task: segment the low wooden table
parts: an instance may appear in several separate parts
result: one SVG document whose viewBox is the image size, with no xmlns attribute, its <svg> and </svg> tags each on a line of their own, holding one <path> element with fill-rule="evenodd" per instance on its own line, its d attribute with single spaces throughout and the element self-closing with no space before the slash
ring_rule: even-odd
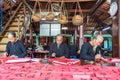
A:
<svg viewBox="0 0 120 80">
<path fill-rule="evenodd" d="M 28 51 L 29 54 L 36 54 L 38 58 L 42 58 L 42 54 L 45 54 L 44 58 L 45 57 L 46 59 L 49 53 L 49 51 Z"/>
</svg>

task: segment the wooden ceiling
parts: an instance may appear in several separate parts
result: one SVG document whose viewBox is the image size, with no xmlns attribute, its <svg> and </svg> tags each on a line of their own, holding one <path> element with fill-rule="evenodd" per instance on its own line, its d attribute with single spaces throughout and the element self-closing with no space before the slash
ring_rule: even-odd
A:
<svg viewBox="0 0 120 80">
<path fill-rule="evenodd" d="M 76 1 L 80 2 L 84 2 L 93 1 L 97 1 L 95 0 L 28 0 L 31 1 L 35 1 L 46 2 L 50 1 L 53 2 L 63 2 L 61 1 L 68 2 L 78 2 Z"/>
<path fill-rule="evenodd" d="M 21 0 L 1 0 L 2 8 L 3 12 L 4 11 L 8 10 L 16 6 L 20 1 Z"/>
<path fill-rule="evenodd" d="M 74 15 L 76 7 L 76 3 L 79 2 L 84 18 L 84 33 L 89 34 L 91 34 L 94 29 L 96 28 L 105 26 L 113 24 L 112 23 L 112 19 L 110 17 L 109 13 L 110 3 L 109 3 L 105 0 L 26 0 L 26 1 L 30 6 L 33 10 L 34 5 L 36 1 L 39 1 L 41 5 L 41 11 L 46 12 L 44 11 L 48 11 L 45 6 L 46 6 L 47 3 L 50 2 L 53 4 L 51 5 L 58 4 L 56 5 L 60 6 L 61 2 L 64 2 L 67 10 L 69 19 L 69 23 L 65 25 L 61 25 L 63 26 L 67 26 L 68 28 L 68 30 L 62 30 L 62 33 L 68 33 L 73 34 L 74 30 L 78 30 L 78 27 L 72 24 L 71 19 L 72 21 L 72 18 Z M 7 1 L 11 1 L 9 0 L 4 0 L 3 3 L 4 1 L 4 5 L 6 5 Z M 53 23 L 58 23 L 55 21 L 53 21 Z M 78 8 L 76 11 L 77 12 L 79 12 Z M 55 9 L 55 12 L 57 12 L 60 10 L 56 11 Z M 37 9 L 39 9 L 38 6 Z M 57 6 L 52 6 L 55 7 Z M 5 10 L 7 9 L 2 9 Z M 18 0 L 16 0 L 18 1 L 20 0 Z M 21 0 L 22 1 L 24 0 Z"/>
</svg>

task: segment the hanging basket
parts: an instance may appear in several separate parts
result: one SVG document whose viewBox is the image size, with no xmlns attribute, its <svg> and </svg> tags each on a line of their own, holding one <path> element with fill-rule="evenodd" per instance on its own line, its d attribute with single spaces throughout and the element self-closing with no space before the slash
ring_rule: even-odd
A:
<svg viewBox="0 0 120 80">
<path fill-rule="evenodd" d="M 64 12 L 62 13 L 60 13 L 57 18 L 58 19 L 58 23 L 63 24 L 67 24 L 68 22 L 68 14 L 66 10 L 65 11 L 65 6 L 63 2 L 61 2 L 61 7 L 60 12 Z"/>
<path fill-rule="evenodd" d="M 45 17 L 45 18 L 47 21 L 51 21 L 54 20 L 55 15 L 54 15 L 53 11 L 53 7 L 50 1 L 47 3 L 46 9 L 48 9 L 48 13 Z"/>
<path fill-rule="evenodd" d="M 83 17 L 79 15 L 74 15 L 72 19 L 72 23 L 77 26 L 77 25 L 81 25 L 83 22 Z"/>
<path fill-rule="evenodd" d="M 55 14 L 51 12 L 49 13 L 45 16 L 45 17 L 47 21 L 51 21 L 54 20 L 55 15 L 53 15 Z"/>
<path fill-rule="evenodd" d="M 57 18 L 58 18 L 58 23 L 63 24 L 67 24 L 68 22 L 68 21 L 67 17 L 63 14 L 59 14 Z"/>
<path fill-rule="evenodd" d="M 41 20 L 42 16 L 40 13 L 36 13 L 32 15 L 32 20 L 35 22 L 39 22 Z"/>
<path fill-rule="evenodd" d="M 83 17 L 82 10 L 81 10 L 79 2 L 77 2 L 76 8 L 77 10 L 77 5 L 78 7 L 80 12 L 78 13 L 80 14 L 76 14 L 76 10 L 75 10 L 75 14 L 72 19 L 72 23 L 77 26 L 82 24 L 83 22 Z"/>
<path fill-rule="evenodd" d="M 40 12 L 41 12 L 40 3 L 37 1 L 36 1 L 34 6 L 34 10 L 33 8 L 34 12 L 32 15 L 32 17 L 31 17 L 34 22 L 40 22 L 41 18 L 42 18 L 42 14 Z M 36 9 L 35 9 L 37 5 L 38 3 L 39 9 L 40 11 L 37 13 L 35 13 L 36 11 Z"/>
</svg>

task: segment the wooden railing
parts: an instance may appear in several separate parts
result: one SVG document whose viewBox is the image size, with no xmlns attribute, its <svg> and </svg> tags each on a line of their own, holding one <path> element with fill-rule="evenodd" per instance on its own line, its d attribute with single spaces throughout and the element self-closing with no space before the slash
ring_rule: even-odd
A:
<svg viewBox="0 0 120 80">
<path fill-rule="evenodd" d="M 22 5 L 22 2 L 21 2 L 14 13 L 13 14 L 9 20 L 3 28 L 3 30 L 0 35 L 2 35 L 10 24 L 13 19 L 18 11 Z"/>
</svg>

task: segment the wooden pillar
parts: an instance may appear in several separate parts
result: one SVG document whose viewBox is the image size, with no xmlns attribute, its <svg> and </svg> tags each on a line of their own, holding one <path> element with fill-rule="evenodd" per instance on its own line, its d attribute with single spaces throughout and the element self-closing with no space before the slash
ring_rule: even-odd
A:
<svg viewBox="0 0 120 80">
<path fill-rule="evenodd" d="M 118 0 L 118 4 L 119 8 L 117 9 L 119 9 L 117 14 L 116 15 L 113 19 L 112 28 L 112 37 L 113 45 L 112 43 L 113 49 L 112 56 L 115 57 L 120 57 L 120 0 Z"/>
<path fill-rule="evenodd" d="M 34 39 L 33 38 L 32 26 L 33 25 L 30 25 L 29 32 L 30 36 L 30 40 Z"/>
<path fill-rule="evenodd" d="M 77 42 L 77 30 L 75 30 L 74 33 L 74 44 L 78 43 Z"/>
<path fill-rule="evenodd" d="M 83 25 L 80 25 L 79 28 L 79 48 L 80 50 L 83 43 L 83 35 L 84 37 L 83 30 Z"/>
</svg>

